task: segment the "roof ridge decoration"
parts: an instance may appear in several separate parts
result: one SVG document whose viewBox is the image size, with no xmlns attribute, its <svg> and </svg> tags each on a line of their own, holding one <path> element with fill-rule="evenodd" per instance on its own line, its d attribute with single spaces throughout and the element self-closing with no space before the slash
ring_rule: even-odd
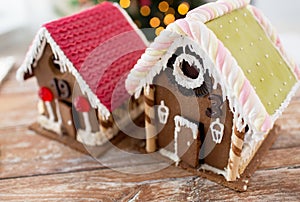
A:
<svg viewBox="0 0 300 202">
<path fill-rule="evenodd" d="M 249 4 L 250 0 L 222 0 L 214 3 L 210 3 L 195 9 L 189 12 L 186 18 L 178 20 L 171 24 L 159 35 L 142 56 L 130 73 L 126 81 L 126 88 L 130 94 L 135 94 L 136 98 L 140 95 L 142 88 L 148 89 L 148 86 L 153 83 L 153 78 L 166 68 L 167 60 L 169 55 L 168 50 L 173 42 L 177 39 L 183 36 L 188 36 L 203 48 L 217 68 L 210 70 L 216 80 L 222 87 L 223 92 L 229 100 L 229 106 L 234 115 L 234 119 L 238 130 L 242 131 L 247 124 L 253 131 L 257 139 L 262 139 L 264 134 L 272 128 L 275 121 L 287 106 L 296 90 L 299 86 L 299 82 L 294 86 L 284 102 L 274 115 L 269 115 L 254 89 L 230 52 L 216 36 L 204 23 L 237 9 L 247 7 L 250 11 L 254 12 Z M 269 36 L 279 52 L 285 55 L 279 42 L 278 37 L 275 37 L 275 32 L 267 21 L 264 16 L 260 15 L 262 25 L 266 31 L 267 35 Z M 297 78 L 300 79 L 298 67 L 293 65 L 294 69 L 293 71 Z M 290 65 L 294 63 L 286 58 Z"/>
<path fill-rule="evenodd" d="M 101 102 L 97 96 L 92 90 L 78 70 L 66 55 L 64 51 L 57 43 L 53 38 L 47 28 L 48 22 L 39 29 L 29 49 L 21 66 L 18 70 L 16 76 L 18 81 L 24 81 L 24 75 L 27 73 L 32 74 L 33 70 L 32 69 L 36 67 L 36 63 L 42 55 L 47 42 L 49 44 L 53 52 L 55 58 L 60 60 L 60 70 L 62 73 L 66 72 L 70 72 L 75 78 L 78 83 L 83 94 L 85 94 L 88 98 L 92 107 L 98 109 L 105 120 L 110 116 L 110 112 L 108 108 L 104 105 Z M 117 3 L 111 3 L 105 2 L 104 4 L 110 4 L 114 7 L 117 8 L 122 15 L 128 22 L 132 28 L 141 39 L 147 47 L 148 46 L 148 42 L 145 37 L 137 27 L 132 21 L 126 12 L 119 7 Z M 85 11 L 50 22 L 50 24 L 61 20 L 71 20 L 72 17 L 81 15 L 93 10 L 94 6 L 93 8 L 87 9 Z M 95 7 L 102 6 L 100 4 Z"/>
</svg>

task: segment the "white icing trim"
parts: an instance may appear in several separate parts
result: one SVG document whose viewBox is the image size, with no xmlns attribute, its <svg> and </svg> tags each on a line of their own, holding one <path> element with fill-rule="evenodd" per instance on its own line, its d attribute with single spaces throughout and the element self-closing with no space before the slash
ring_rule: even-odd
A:
<svg viewBox="0 0 300 202">
<path fill-rule="evenodd" d="M 158 114 L 159 122 L 162 124 L 166 124 L 169 116 L 169 109 L 165 104 L 163 100 L 162 100 L 159 106 L 158 107 Z"/>
<path fill-rule="evenodd" d="M 198 87 L 202 85 L 204 81 L 204 75 L 203 68 L 199 61 L 197 60 L 192 56 L 185 53 L 177 57 L 174 64 L 174 69 L 173 74 L 175 77 L 176 82 L 184 87 L 189 89 L 193 89 Z M 190 66 L 194 66 L 198 69 L 199 73 L 198 77 L 196 79 L 192 79 L 184 75 L 181 68 L 183 60 L 184 60 L 189 63 Z"/>
<path fill-rule="evenodd" d="M 227 169 L 222 170 L 211 166 L 207 164 L 204 164 L 200 166 L 199 171 L 201 170 L 205 170 L 210 171 L 216 174 L 221 175 L 225 177 L 226 180 L 227 178 L 227 173 L 228 173 Z"/>
<path fill-rule="evenodd" d="M 32 64 L 35 59 L 43 48 L 43 44 L 44 38 L 49 45 L 50 45 L 54 55 L 55 55 L 55 58 L 59 58 L 61 67 L 61 71 L 64 72 L 68 71 L 74 76 L 78 83 L 82 92 L 87 96 L 90 103 L 93 108 L 98 108 L 101 112 L 102 116 L 107 119 L 110 114 L 109 110 L 102 104 L 98 98 L 92 91 L 77 70 L 70 61 L 65 55 L 64 53 L 53 39 L 48 31 L 44 26 L 39 31 L 34 40 L 30 49 L 27 53 L 26 57 L 22 65 L 17 72 L 17 79 L 23 82 L 25 73 L 32 74 Z"/>
<path fill-rule="evenodd" d="M 87 112 L 82 112 L 84 122 L 85 126 L 85 130 L 88 134 L 89 133 L 93 130 L 92 129 L 89 118 L 89 113 Z"/>
<path fill-rule="evenodd" d="M 224 126 L 221 122 L 220 124 L 220 120 L 218 117 L 215 121 L 210 124 L 210 128 L 212 137 L 212 139 L 216 144 L 220 144 L 222 141 L 222 140 L 224 133 Z M 217 126 L 221 129 L 220 130 L 216 129 L 216 125 Z"/>
<path fill-rule="evenodd" d="M 44 101 L 43 103 L 43 101 L 39 99 L 37 105 L 38 113 L 41 115 L 45 113 Z"/>
<path fill-rule="evenodd" d="M 195 123 L 191 122 L 183 117 L 178 115 L 177 114 L 174 118 L 175 124 L 175 128 L 174 135 L 178 137 L 178 134 L 176 133 L 180 132 L 181 127 L 183 127 L 190 128 L 192 131 L 193 139 L 195 139 L 196 141 L 198 134 L 198 127 Z"/>
<path fill-rule="evenodd" d="M 85 130 L 79 129 L 77 131 L 77 141 L 78 141 L 86 145 L 91 146 L 100 146 L 102 145 L 111 139 L 113 137 L 112 133 L 113 134 L 111 129 L 104 133 L 102 131 L 94 132 L 89 132 Z"/>
<path fill-rule="evenodd" d="M 162 148 L 159 150 L 159 152 L 161 155 L 166 157 L 170 159 L 176 163 L 176 165 L 177 167 L 180 161 L 180 158 L 174 153 Z"/>
<path fill-rule="evenodd" d="M 49 115 L 49 120 L 54 122 L 55 118 L 53 110 L 51 103 L 52 102 L 46 101 L 45 100 L 45 105 L 48 113 Z"/>
<path fill-rule="evenodd" d="M 39 115 L 37 119 L 37 122 L 44 128 L 48 130 L 53 131 L 58 134 L 61 135 L 62 135 L 61 126 L 61 124 L 57 122 L 55 122 L 49 119 L 45 116 L 43 115 Z"/>
</svg>

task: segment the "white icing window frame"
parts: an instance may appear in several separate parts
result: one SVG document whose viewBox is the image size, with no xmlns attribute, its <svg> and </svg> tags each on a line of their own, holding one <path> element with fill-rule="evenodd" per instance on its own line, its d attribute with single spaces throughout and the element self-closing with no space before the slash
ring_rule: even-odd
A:
<svg viewBox="0 0 300 202">
<path fill-rule="evenodd" d="M 203 67 L 200 63 L 195 57 L 185 53 L 183 53 L 177 57 L 174 63 L 174 67 L 173 74 L 177 83 L 188 89 L 193 89 L 202 85 L 204 81 L 204 71 Z M 192 79 L 183 74 L 181 67 L 184 59 L 190 66 L 192 66 L 196 67 L 199 72 L 198 76 L 196 79 Z"/>
</svg>

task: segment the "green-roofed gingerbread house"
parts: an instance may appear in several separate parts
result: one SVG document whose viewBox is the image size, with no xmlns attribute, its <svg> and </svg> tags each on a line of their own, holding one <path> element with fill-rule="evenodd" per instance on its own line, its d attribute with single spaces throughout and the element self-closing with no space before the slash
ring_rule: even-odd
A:
<svg viewBox="0 0 300 202">
<path fill-rule="evenodd" d="M 146 148 L 148 152 L 158 151 L 165 156 L 188 169 L 239 190 L 246 190 L 250 171 L 257 168 L 258 156 L 269 147 L 275 139 L 274 124 L 287 106 L 298 87 L 300 75 L 298 67 L 287 56 L 273 27 L 260 11 L 250 5 L 248 0 L 221 0 L 216 2 L 207 4 L 190 11 L 185 19 L 178 20 L 168 26 L 155 40 L 142 56 L 129 75 L 126 81 L 126 87 L 128 92 L 138 97 L 144 92 L 145 99 L 145 117 L 147 141 Z"/>
</svg>

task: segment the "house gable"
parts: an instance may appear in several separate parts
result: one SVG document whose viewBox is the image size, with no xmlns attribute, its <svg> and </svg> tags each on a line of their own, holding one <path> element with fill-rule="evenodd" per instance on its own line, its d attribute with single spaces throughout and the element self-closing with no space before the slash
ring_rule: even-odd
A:
<svg viewBox="0 0 300 202">
<path fill-rule="evenodd" d="M 291 69 L 288 65 L 285 60 L 275 47 L 263 29 L 254 17 L 252 13 L 246 8 L 242 8 L 231 12 L 223 16 L 206 23 L 209 29 L 211 29 L 217 37 L 231 53 L 243 71 L 245 75 L 250 82 L 265 108 L 270 115 L 273 115 L 280 107 L 297 81 L 295 76 Z"/>
</svg>

